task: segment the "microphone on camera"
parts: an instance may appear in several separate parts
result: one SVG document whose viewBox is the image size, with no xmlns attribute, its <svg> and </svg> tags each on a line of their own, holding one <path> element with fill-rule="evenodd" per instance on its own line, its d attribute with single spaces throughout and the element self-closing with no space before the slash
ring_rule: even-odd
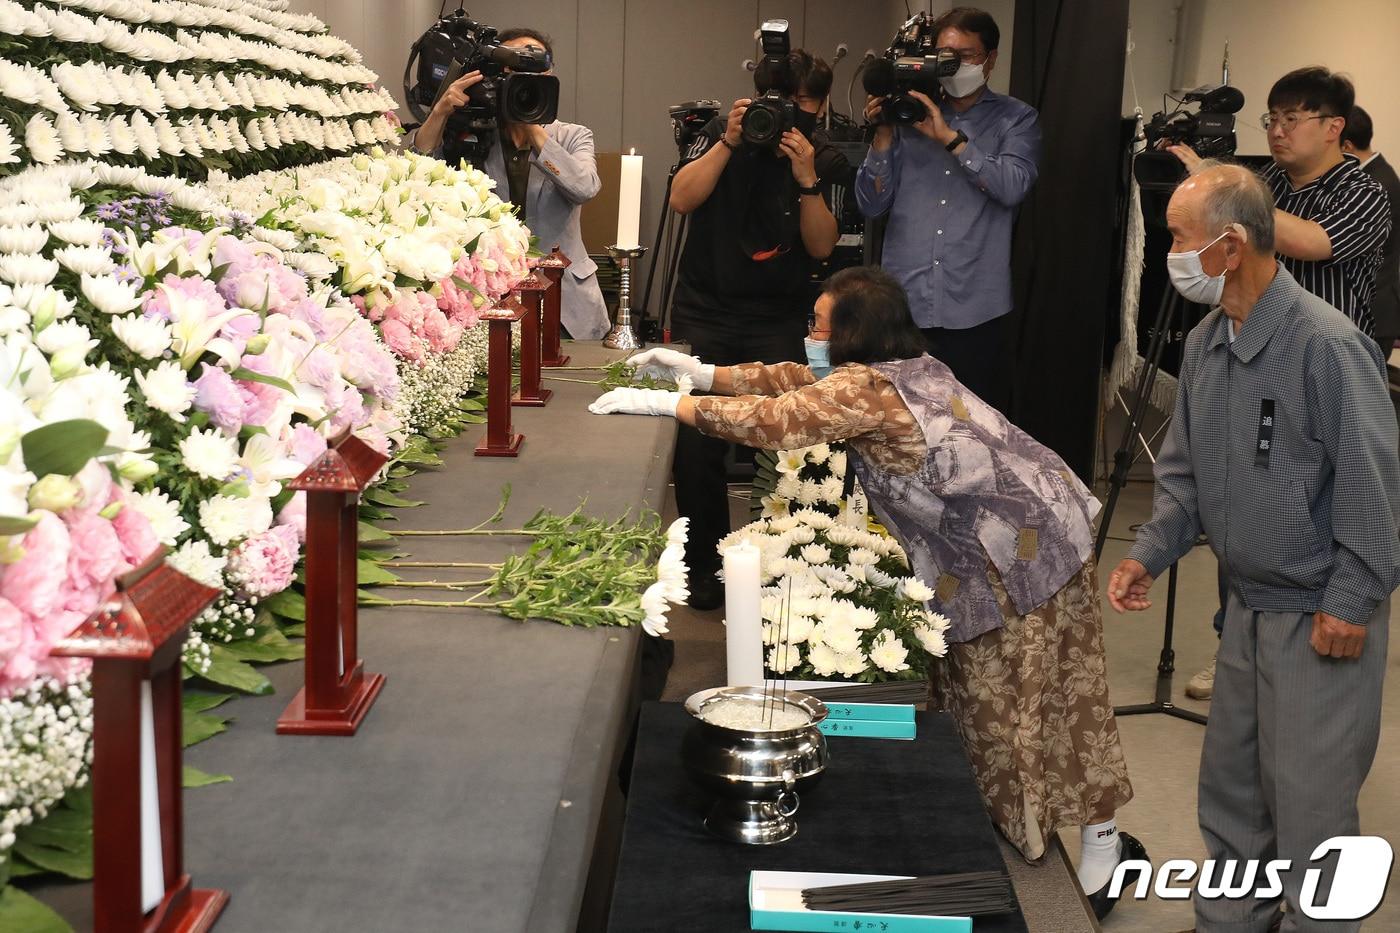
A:
<svg viewBox="0 0 1400 933">
<path fill-rule="evenodd" d="M 867 65 L 862 76 L 863 86 L 867 94 L 876 97 L 884 97 L 893 93 L 895 89 L 895 76 L 893 63 L 889 60 L 884 58 L 876 58 Z"/>
<path fill-rule="evenodd" d="M 741 68 L 749 72 L 755 72 L 758 66 L 756 61 L 752 59 L 746 59 L 741 62 Z"/>
<path fill-rule="evenodd" d="M 833 67 L 845 57 L 848 53 L 848 47 L 846 43 L 839 43 L 831 63 Z"/>
</svg>

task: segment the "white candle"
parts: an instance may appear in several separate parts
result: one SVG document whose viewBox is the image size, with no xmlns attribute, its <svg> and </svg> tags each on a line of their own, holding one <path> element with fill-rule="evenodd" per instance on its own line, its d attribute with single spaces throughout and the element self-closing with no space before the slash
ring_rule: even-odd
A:
<svg viewBox="0 0 1400 933">
<path fill-rule="evenodd" d="M 764 681 L 760 578 L 760 550 L 745 540 L 725 550 L 723 560 L 725 582 L 727 678 L 729 686 L 762 686 Z"/>
<path fill-rule="evenodd" d="M 147 680 L 141 683 L 140 742 L 141 887 L 143 912 L 149 912 L 160 904 L 165 894 L 165 886 L 154 729 L 151 683 Z"/>
<path fill-rule="evenodd" d="M 639 231 L 643 161 L 643 157 L 636 155 L 634 147 L 630 154 L 621 156 L 621 169 L 617 229 L 615 246 L 627 249 L 636 249 L 639 245 Z"/>
</svg>

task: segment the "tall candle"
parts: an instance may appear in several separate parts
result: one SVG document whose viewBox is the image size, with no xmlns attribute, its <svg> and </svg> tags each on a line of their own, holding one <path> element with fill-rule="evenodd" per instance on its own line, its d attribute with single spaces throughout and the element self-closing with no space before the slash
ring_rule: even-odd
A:
<svg viewBox="0 0 1400 933">
<path fill-rule="evenodd" d="M 139 753 L 141 770 L 140 799 L 141 851 L 141 898 L 142 910 L 148 913 L 160 904 L 165 894 L 165 885 L 160 813 L 151 682 L 144 679 L 141 684 L 140 737 Z"/>
<path fill-rule="evenodd" d="M 746 541 L 725 549 L 723 557 L 725 584 L 727 679 L 729 686 L 760 686 L 764 683 L 761 603 L 760 550 L 755 546 Z"/>
<path fill-rule="evenodd" d="M 621 156 L 621 175 L 618 210 L 617 232 L 615 246 L 626 249 L 634 249 L 639 247 L 639 232 L 643 157 L 636 155 L 634 147 L 630 154 Z"/>
</svg>

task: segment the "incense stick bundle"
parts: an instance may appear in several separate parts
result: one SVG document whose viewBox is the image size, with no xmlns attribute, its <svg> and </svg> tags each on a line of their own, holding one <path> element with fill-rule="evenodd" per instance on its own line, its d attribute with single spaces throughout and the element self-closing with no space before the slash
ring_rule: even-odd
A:
<svg viewBox="0 0 1400 933">
<path fill-rule="evenodd" d="M 927 876 L 887 881 L 839 885 L 805 889 L 801 892 L 804 904 L 810 910 L 968 917 L 985 916 L 1011 912 L 1017 907 L 1009 875 L 995 871 L 976 872 Z"/>
<path fill-rule="evenodd" d="M 812 695 L 825 701 L 897 704 L 923 704 L 928 702 L 930 693 L 928 680 L 912 681 L 894 681 L 882 683 L 842 685 L 838 686 L 804 688 Z"/>
</svg>

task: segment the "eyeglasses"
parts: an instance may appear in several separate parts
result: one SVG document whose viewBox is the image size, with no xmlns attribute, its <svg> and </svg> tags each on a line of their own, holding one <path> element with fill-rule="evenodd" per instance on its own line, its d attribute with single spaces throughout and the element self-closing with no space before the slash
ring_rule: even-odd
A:
<svg viewBox="0 0 1400 933">
<path fill-rule="evenodd" d="M 962 63 L 971 64 L 980 64 L 984 63 L 989 54 L 988 52 L 969 49 L 958 49 L 950 47 L 946 47 L 935 51 L 945 51 L 955 53 Z"/>
<path fill-rule="evenodd" d="M 1271 130 L 1276 123 L 1286 135 L 1291 133 L 1300 122 L 1316 119 L 1320 120 L 1331 119 L 1338 115 L 1326 114 L 1321 114 L 1305 116 L 1296 112 L 1290 112 L 1276 116 L 1271 113 L 1262 114 L 1260 118 L 1261 125 L 1266 132 Z"/>
</svg>

